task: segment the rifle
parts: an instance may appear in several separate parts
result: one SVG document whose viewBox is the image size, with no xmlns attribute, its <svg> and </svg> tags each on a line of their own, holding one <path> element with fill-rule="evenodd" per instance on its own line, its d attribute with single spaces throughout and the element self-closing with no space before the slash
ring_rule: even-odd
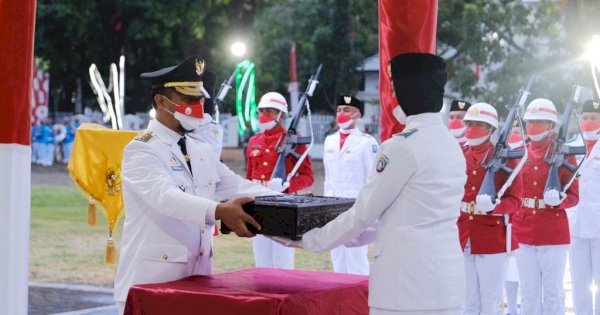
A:
<svg viewBox="0 0 600 315">
<path fill-rule="evenodd" d="M 494 147 L 488 163 L 487 154 L 482 163 L 482 167 L 486 170 L 486 173 L 481 188 L 478 195 L 489 195 L 493 203 L 498 199 L 502 198 L 503 195 L 521 169 L 526 160 L 527 151 L 523 148 L 511 150 L 508 144 L 508 138 L 516 118 L 521 128 L 521 132 L 523 133 L 520 116 L 518 111 L 525 103 L 530 93 L 530 89 L 534 79 L 533 75 L 525 88 L 521 88 L 515 100 L 509 110 L 507 117 L 500 133 L 498 141 Z M 496 192 L 495 181 L 495 174 L 500 170 L 510 175 L 505 183 L 498 192 Z M 506 165 L 508 160 L 521 158 L 521 160 L 515 169 L 511 169 Z"/>
<path fill-rule="evenodd" d="M 566 197 L 562 197 L 569 188 L 577 176 L 577 172 L 582 164 L 583 160 L 575 166 L 568 162 L 564 157 L 571 155 L 586 155 L 586 146 L 573 147 L 566 145 L 569 123 L 574 108 L 579 102 L 582 86 L 574 85 L 571 97 L 565 108 L 562 118 L 561 126 L 555 139 L 551 143 L 546 152 L 545 160 L 550 166 L 550 168 L 544 192 L 553 190 L 561 193 L 561 202 Z M 560 182 L 559 169 L 562 166 L 566 167 L 572 174 L 569 180 L 563 188 Z"/>
<path fill-rule="evenodd" d="M 223 81 L 221 84 L 219 91 L 218 91 L 216 99 L 214 100 L 214 104 L 215 122 L 219 123 L 219 117 L 220 113 L 219 110 L 219 106 L 221 105 L 229 91 L 232 87 L 232 82 L 235 76 L 236 72 L 236 70 L 234 70 L 228 79 Z"/>
<path fill-rule="evenodd" d="M 312 145 L 313 140 L 312 135 L 312 129 L 310 137 L 299 137 L 297 134 L 297 128 L 301 117 L 305 111 L 310 111 L 309 107 L 308 98 L 312 96 L 316 87 L 322 67 L 321 63 L 314 74 L 310 78 L 306 89 L 299 101 L 299 106 L 292 115 L 292 119 L 286 133 L 281 136 L 276 145 L 276 150 L 279 154 L 271 179 L 279 178 L 282 182 L 289 182 L 292 176 L 294 176 L 304 159 L 307 155 L 309 150 L 307 149 L 305 153 L 301 156 L 295 151 L 296 146 L 300 144 L 308 144 Z M 286 175 L 286 167 L 285 162 L 288 156 L 291 156 L 297 160 L 296 164 L 290 173 Z"/>
</svg>

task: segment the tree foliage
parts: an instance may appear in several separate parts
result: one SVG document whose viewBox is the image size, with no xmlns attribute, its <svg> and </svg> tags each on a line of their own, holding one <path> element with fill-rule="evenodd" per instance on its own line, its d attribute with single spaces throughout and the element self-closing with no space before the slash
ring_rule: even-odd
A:
<svg viewBox="0 0 600 315">
<path fill-rule="evenodd" d="M 80 78 L 86 102 L 96 104 L 89 85 L 88 67 L 95 62 L 107 82 L 109 63 L 117 61 L 120 54 L 126 55 L 126 111 L 132 112 L 149 110 L 148 86 L 141 82 L 138 74 L 176 64 L 193 53 L 206 57 L 208 69 L 217 72 L 220 81 L 232 71 L 236 62 L 230 56 L 228 47 L 233 38 L 243 39 L 250 44 L 250 59 L 256 61 L 258 94 L 273 90 L 286 94 L 289 77 L 289 52 L 292 42 L 296 42 L 298 77 L 301 92 L 306 85 L 306 81 L 319 63 L 325 65 L 312 105 L 318 109 L 330 111 L 338 93 L 353 93 L 362 87 L 361 74 L 356 70 L 363 60 L 378 52 L 377 1 L 369 0 L 185 0 L 173 1 L 138 0 L 39 0 L 36 24 L 35 54 L 51 74 L 51 99 L 55 108 L 62 111 L 73 111 L 72 99 Z M 501 111 L 533 73 L 538 75 L 533 97 L 549 97 L 559 105 L 565 100 L 573 83 L 589 85 L 589 67 L 580 58 L 584 42 L 600 29 L 600 4 L 594 0 L 524 2 L 517 0 L 445 0 L 439 2 L 437 39 L 438 53 L 447 59 L 450 83 L 449 96 L 464 97 L 473 101 L 485 101 L 497 106 Z M 482 76 L 477 79 L 475 65 L 480 65 Z"/>
<path fill-rule="evenodd" d="M 536 75 L 536 82 L 533 88 L 533 97 L 546 97 L 554 101 L 559 107 L 567 101 L 572 84 L 589 84 L 583 69 L 586 64 L 577 58 L 582 52 L 582 39 L 572 40 L 575 29 L 564 28 L 566 18 L 575 7 L 584 5 L 586 1 L 570 2 L 571 3 L 543 0 L 536 3 L 517 1 L 480 0 L 476 1 L 449 0 L 440 2 L 438 26 L 438 45 L 439 53 L 447 58 L 452 95 L 469 99 L 473 101 L 483 101 L 495 105 L 501 112 L 514 98 L 520 87 L 525 85 L 531 75 Z M 482 77 L 478 78 L 475 70 L 476 65 L 480 65 Z"/>
<path fill-rule="evenodd" d="M 305 0 L 299 1 L 287 0 L 264 2 L 255 21 L 254 31 L 256 39 L 258 86 L 260 93 L 272 90 L 286 94 L 289 77 L 289 52 L 293 41 L 296 43 L 297 64 L 297 78 L 302 92 L 306 86 L 307 80 L 319 63 L 323 63 L 323 68 L 317 89 L 311 105 L 321 110 L 332 111 L 335 107 L 335 99 L 339 93 L 351 93 L 360 88 L 361 75 L 356 70 L 363 59 L 377 52 L 377 2 L 369 0 Z"/>
</svg>

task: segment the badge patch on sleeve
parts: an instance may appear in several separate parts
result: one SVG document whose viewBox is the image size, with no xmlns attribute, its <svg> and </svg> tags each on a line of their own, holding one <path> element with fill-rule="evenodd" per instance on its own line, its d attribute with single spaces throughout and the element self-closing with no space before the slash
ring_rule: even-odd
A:
<svg viewBox="0 0 600 315">
<path fill-rule="evenodd" d="M 383 171 L 389 162 L 389 158 L 385 155 L 383 154 L 378 161 L 376 167 L 376 171 L 380 173 Z"/>
</svg>

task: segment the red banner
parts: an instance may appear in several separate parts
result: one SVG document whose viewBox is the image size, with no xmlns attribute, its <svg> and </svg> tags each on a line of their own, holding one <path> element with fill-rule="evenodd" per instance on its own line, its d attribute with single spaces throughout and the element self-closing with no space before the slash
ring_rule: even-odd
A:
<svg viewBox="0 0 600 315">
<path fill-rule="evenodd" d="M 48 117 L 49 93 L 49 73 L 46 72 L 40 69 L 39 70 L 36 64 L 34 67 L 32 87 L 32 98 L 31 102 L 32 108 L 32 114 L 31 119 L 32 123 L 36 124 L 42 119 Z"/>
<path fill-rule="evenodd" d="M 31 145 L 30 129 L 31 107 L 30 103 L 33 60 L 34 28 L 36 1 L 2 0 L 0 4 L 0 19 L 2 23 L 0 30 L 0 43 L 2 43 L 2 56 L 0 60 L 0 72 L 3 77 L 0 84 L 2 115 L 0 115 L 0 143 L 14 143 L 26 145 Z"/>
<path fill-rule="evenodd" d="M 387 66 L 390 59 L 400 53 L 417 52 L 435 53 L 436 47 L 437 0 L 379 0 L 379 41 L 380 63 L 380 84 L 381 112 L 380 116 L 381 128 L 381 140 L 385 141 L 395 133 L 402 131 L 404 127 L 398 123 L 392 114 L 392 110 L 398 103 L 391 93 L 391 82 L 387 70 Z"/>
</svg>

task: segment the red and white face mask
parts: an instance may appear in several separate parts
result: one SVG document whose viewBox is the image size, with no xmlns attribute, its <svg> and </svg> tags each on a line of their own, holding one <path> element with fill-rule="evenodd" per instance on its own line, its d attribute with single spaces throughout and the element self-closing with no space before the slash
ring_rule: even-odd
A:
<svg viewBox="0 0 600 315">
<path fill-rule="evenodd" d="M 586 140 L 591 141 L 595 141 L 599 139 L 600 137 L 599 133 L 600 131 L 600 125 L 597 121 L 591 120 L 585 120 L 580 126 L 583 134 L 583 138 Z"/>
<path fill-rule="evenodd" d="M 470 146 L 477 146 L 482 144 L 489 138 L 490 132 L 488 129 L 482 127 L 476 126 L 470 126 L 466 128 L 465 132 L 465 136 Z"/>
<path fill-rule="evenodd" d="M 548 135 L 550 130 L 549 129 L 545 124 L 533 123 L 528 123 L 526 127 L 526 132 L 531 141 L 541 141 L 545 139 Z"/>
<path fill-rule="evenodd" d="M 336 122 L 338 126 L 342 129 L 346 129 L 352 125 L 353 121 L 352 116 L 342 112 L 336 114 Z"/>
<path fill-rule="evenodd" d="M 451 119 L 448 124 L 448 128 L 451 134 L 456 138 L 458 138 L 463 137 L 466 129 L 466 127 L 460 119 Z"/>
<path fill-rule="evenodd" d="M 263 113 L 259 113 L 258 125 L 258 129 L 262 132 L 264 131 L 273 129 L 277 124 L 277 120 L 276 117 L 274 117 L 266 113 L 262 112 Z M 278 116 L 279 117 L 281 113 L 279 113 Z"/>
<path fill-rule="evenodd" d="M 524 146 L 524 144 L 522 136 L 520 134 L 512 133 L 509 136 L 508 140 L 508 144 L 511 149 L 519 148 L 520 147 Z"/>
<path fill-rule="evenodd" d="M 203 100 L 187 103 L 183 103 L 179 104 L 172 101 L 168 98 L 164 97 L 167 101 L 175 105 L 176 105 L 175 112 L 171 112 L 165 108 L 164 109 L 168 112 L 172 114 L 180 123 L 180 124 L 185 130 L 190 131 L 195 129 L 203 123 L 204 113 Z"/>
</svg>

